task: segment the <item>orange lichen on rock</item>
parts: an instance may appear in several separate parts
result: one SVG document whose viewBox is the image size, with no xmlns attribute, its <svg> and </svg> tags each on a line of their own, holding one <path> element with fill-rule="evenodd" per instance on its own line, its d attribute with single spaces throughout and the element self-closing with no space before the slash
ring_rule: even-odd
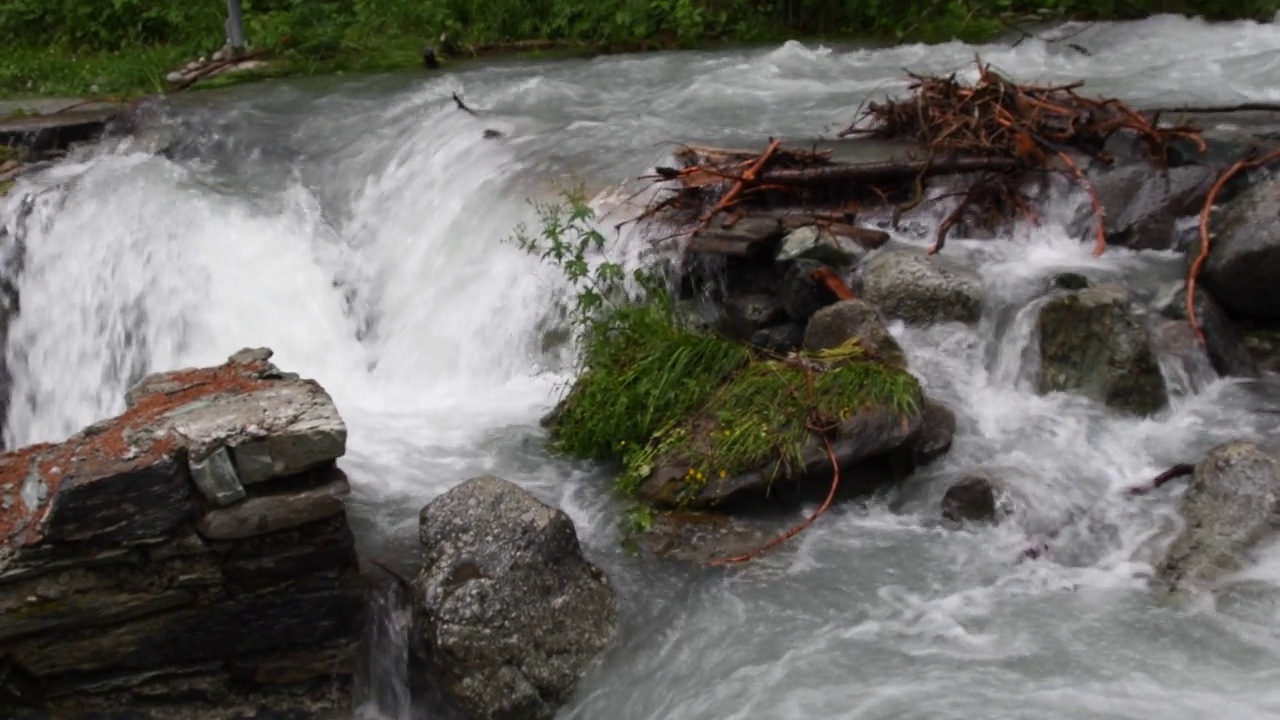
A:
<svg viewBox="0 0 1280 720">
<path fill-rule="evenodd" d="M 157 476 L 184 472 L 180 458 L 181 446 L 165 416 L 184 406 L 226 395 L 247 393 L 267 387 L 271 381 L 266 378 L 274 369 L 264 358 L 238 362 L 234 360 L 216 367 L 189 369 L 153 376 L 138 389 L 133 405 L 117 417 L 87 427 L 63 443 L 32 446 L 0 456 L 0 543 L 17 547 L 43 543 L 51 521 L 68 492 L 60 492 L 66 482 L 78 497 L 94 494 L 93 484 L 114 480 L 133 482 L 137 473 L 152 473 L 142 484 L 162 483 L 165 491 L 175 494 L 180 490 Z M 92 498 L 77 502 L 91 508 L 98 503 Z M 184 479 L 181 492 L 189 493 Z M 78 539 L 72 531 L 65 539 Z"/>
</svg>

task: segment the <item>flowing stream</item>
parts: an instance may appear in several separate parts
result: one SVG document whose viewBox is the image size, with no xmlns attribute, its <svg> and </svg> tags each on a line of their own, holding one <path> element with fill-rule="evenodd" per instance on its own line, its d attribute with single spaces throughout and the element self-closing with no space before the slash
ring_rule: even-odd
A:
<svg viewBox="0 0 1280 720">
<path fill-rule="evenodd" d="M 181 97 L 138 137 L 81 152 L 22 183 L 0 206 L 0 221 L 25 238 L 20 315 L 10 324 L 7 354 L 14 382 L 5 438 L 9 446 L 59 438 L 123 409 L 124 390 L 146 372 L 220 362 L 242 346 L 270 346 L 278 366 L 318 380 L 332 393 L 350 428 L 351 506 L 363 553 L 412 568 L 418 508 L 445 490 L 477 474 L 494 473 L 520 483 L 570 513 L 591 556 L 609 572 L 624 604 L 622 641 L 591 672 L 560 718 L 582 720 L 1033 719 L 1280 718 L 1280 551 L 1270 552 L 1220 591 L 1185 603 L 1165 604 L 1147 587 L 1156 546 L 1173 529 L 1176 488 L 1131 501 L 1120 491 L 1230 438 L 1280 445 L 1280 391 L 1273 382 L 1225 381 L 1200 368 L 1182 378 L 1169 409 L 1150 419 L 1130 419 L 1073 396 L 1036 396 L 1024 383 L 1031 328 L 1017 316 L 1053 273 L 1067 270 L 1128 283 L 1144 298 L 1181 274 L 1180 259 L 1169 253 L 1109 252 L 1099 259 L 1064 229 L 1081 198 L 1061 197 L 1058 219 L 995 241 L 952 239 L 945 253 L 980 269 L 988 292 L 982 322 L 975 327 L 895 328 L 928 390 L 960 411 L 960 432 L 949 456 L 883 498 L 836 508 L 787 546 L 746 567 L 711 571 L 645 560 L 620 549 L 614 524 L 620 509 L 606 469 L 548 456 L 537 421 L 569 378 L 564 350 L 543 349 L 550 309 L 564 290 L 553 271 L 502 240 L 563 182 L 582 182 L 606 209 L 638 187 L 633 181 L 684 140 L 760 146 L 767 136 L 809 137 L 846 125 L 867 95 L 904 88 L 903 71 L 972 73 L 974 52 L 1017 81 L 1087 81 L 1086 92 L 1123 97 L 1139 106 L 1280 101 L 1280 24 L 1221 25 L 1161 16 L 1141 23 L 1091 27 L 1070 40 L 1091 50 L 1087 57 L 1060 42 L 1026 41 L 1017 46 L 910 46 L 873 50 L 789 43 L 771 48 L 604 57 L 592 60 L 484 63 L 451 72 L 273 82 Z M 1026 511 L 999 528 L 955 530 L 940 523 L 936 506 L 948 480 L 976 467 L 995 468 L 1017 492 Z M 401 720 L 432 715 L 408 706 L 397 629 L 405 620 L 392 609 L 380 614 L 361 717 Z M 1050 559 L 1018 562 L 1028 538 L 1065 523 Z M 924 247 L 929 234 L 903 232 L 894 241 Z M 459 112 L 449 97 L 456 90 L 481 116 Z M 634 256 L 636 241 L 622 236 L 613 251 Z"/>
</svg>

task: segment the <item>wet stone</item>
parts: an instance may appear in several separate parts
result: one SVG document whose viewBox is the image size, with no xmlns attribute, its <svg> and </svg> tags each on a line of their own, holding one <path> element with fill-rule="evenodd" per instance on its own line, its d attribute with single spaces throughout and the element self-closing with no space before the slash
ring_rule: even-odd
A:
<svg viewBox="0 0 1280 720">
<path fill-rule="evenodd" d="M 192 478 L 197 487 L 206 498 L 215 504 L 221 506 L 229 505 L 245 497 L 246 492 L 238 477 L 229 452 L 225 447 L 221 447 L 209 456 L 200 460 L 190 459 L 190 470 Z"/>
<path fill-rule="evenodd" d="M 209 511 L 196 523 L 200 534 L 208 540 L 234 540 L 270 533 L 323 519 L 343 512 L 345 499 L 350 489 L 345 477 L 340 470 L 333 468 L 322 475 L 328 479 L 319 486 L 291 491 L 274 491 L 269 494 L 253 495 L 232 506 Z"/>
</svg>

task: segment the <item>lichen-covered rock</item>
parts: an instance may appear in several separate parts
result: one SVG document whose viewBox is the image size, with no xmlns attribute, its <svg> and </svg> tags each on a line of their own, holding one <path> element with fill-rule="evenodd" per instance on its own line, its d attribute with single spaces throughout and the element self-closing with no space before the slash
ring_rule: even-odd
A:
<svg viewBox="0 0 1280 720">
<path fill-rule="evenodd" d="M 1192 479 L 1179 504 L 1179 511 L 1186 525 L 1173 542 L 1157 569 L 1157 577 L 1174 590 L 1201 590 L 1223 575 L 1242 568 L 1247 561 L 1246 552 L 1275 533 L 1277 515 L 1280 511 L 1280 462 L 1251 443 L 1235 441 L 1214 448 L 1197 465 Z"/>
<path fill-rule="evenodd" d="M 479 477 L 457 486 L 424 507 L 420 519 L 420 538 L 424 551 L 424 565 L 414 584 L 416 627 L 432 656 L 448 694 L 475 720 L 549 720 L 572 693 L 585 668 L 614 641 L 616 630 L 616 600 L 605 575 L 583 557 L 572 522 L 564 512 L 542 503 L 526 491 L 497 477 Z"/>
<path fill-rule="evenodd" d="M 954 265 L 936 256 L 931 257 L 915 251 L 889 251 L 878 254 L 862 264 L 862 282 L 866 299 L 881 310 L 887 317 L 921 325 L 952 321 L 969 323 L 978 320 L 981 314 L 982 282 L 975 272 Z"/>
<path fill-rule="evenodd" d="M 907 364 L 905 353 L 886 328 L 876 308 L 865 300 L 852 299 L 839 302 L 821 309 L 814 314 L 805 331 L 804 346 L 807 351 L 819 351 L 837 348 L 851 340 L 856 340 L 861 348 L 872 358 L 894 367 L 905 368 Z"/>
<path fill-rule="evenodd" d="M 1276 268 L 1280 266 L 1280 178 L 1271 178 L 1254 185 L 1226 206 L 1220 219 L 1215 223 L 1216 232 L 1209 256 L 1200 276 L 1202 284 L 1227 311 L 1243 316 L 1264 319 L 1280 319 L 1280 283 L 1276 282 Z"/>
<path fill-rule="evenodd" d="M 1124 290 L 1112 285 L 1101 285 L 1096 287 L 1051 297 L 1039 310 L 1039 341 L 1041 360 L 1039 391 L 1043 393 L 1058 391 L 1076 392 L 1112 407 L 1139 414 L 1151 414 L 1167 405 L 1167 390 L 1146 327 L 1133 311 Z"/>
<path fill-rule="evenodd" d="M 152 375 L 131 392 L 125 414 L 89 427 L 60 444 L 39 445 L 0 455 L 0 659 L 0 695 L 57 718 L 143 704 L 161 716 L 199 720 L 300 710 L 350 717 L 350 689 L 364 597 L 354 543 L 341 501 L 348 484 L 334 462 L 344 449 L 345 429 L 327 394 L 316 384 L 281 372 L 268 363 L 269 349 L 237 352 L 225 365 Z M 236 453 L 249 445 L 257 468 L 243 462 Z"/>
</svg>

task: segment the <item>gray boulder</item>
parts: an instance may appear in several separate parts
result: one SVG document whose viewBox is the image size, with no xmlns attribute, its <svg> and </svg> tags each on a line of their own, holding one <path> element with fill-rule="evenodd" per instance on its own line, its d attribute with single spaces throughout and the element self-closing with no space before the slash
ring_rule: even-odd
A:
<svg viewBox="0 0 1280 720">
<path fill-rule="evenodd" d="M 605 575 L 584 558 L 572 523 L 565 513 L 541 502 L 525 490 L 500 478 L 478 477 L 457 486 L 427 505 L 420 515 L 420 538 L 424 551 L 424 567 L 414 583 L 415 627 L 432 655 L 445 692 L 475 720 L 549 720 L 570 697 L 583 671 L 615 640 L 617 611 L 614 593 Z"/>
<path fill-rule="evenodd" d="M 1093 288 L 1061 294 L 1051 298 L 1042 306 L 1039 315 L 1039 338 L 1041 366 L 1038 390 L 1042 393 L 1061 391 L 1075 392 L 1110 406 L 1138 414 L 1150 414 L 1167 405 L 1167 389 L 1146 327 L 1133 311 L 1124 290 L 1115 285 L 1101 285 Z"/>
<path fill-rule="evenodd" d="M 1009 494 L 1002 482 L 986 471 L 975 471 L 956 482 L 947 489 L 941 503 L 942 517 L 954 522 L 963 522 L 995 524 L 1011 512 Z"/>
<path fill-rule="evenodd" d="M 981 314 L 982 284 L 978 274 L 935 256 L 931 257 L 915 251 L 892 251 L 879 254 L 866 261 L 862 267 L 864 297 L 892 319 L 900 319 L 910 324 L 928 324 L 952 321 L 976 322 Z"/>
<path fill-rule="evenodd" d="M 951 448 L 957 429 L 957 419 L 953 410 L 944 403 L 931 398 L 925 398 L 922 408 L 922 424 L 921 431 L 913 446 L 913 463 L 918 467 L 924 466 L 946 455 Z"/>
<path fill-rule="evenodd" d="M 801 258 L 814 260 L 838 267 L 851 267 L 868 252 L 850 238 L 839 236 L 827 229 L 816 226 L 805 226 L 792 231 L 782 240 L 776 259 L 780 262 L 790 262 Z"/>
<path fill-rule="evenodd" d="M 904 368 L 908 365 L 905 353 L 886 328 L 876 308 L 865 300 L 853 299 L 839 302 L 821 309 L 814 314 L 805 331 L 804 346 L 807 351 L 818 351 L 836 348 L 855 338 L 869 356 L 891 366 Z"/>
<path fill-rule="evenodd" d="M 1228 312 L 1256 318 L 1280 319 L 1280 284 L 1277 280 L 1277 270 L 1280 266 L 1280 178 L 1271 178 L 1251 187 L 1225 208 L 1216 226 L 1216 232 L 1208 260 L 1202 271 L 1201 283 Z"/>
<path fill-rule="evenodd" d="M 792 319 L 798 322 L 805 322 L 819 310 L 835 301 L 827 289 L 814 279 L 814 273 L 830 266 L 815 260 L 802 258 L 793 262 L 784 275 L 780 285 L 779 292 L 786 314 Z"/>
<path fill-rule="evenodd" d="M 1196 467 L 1188 488 L 1180 500 L 1179 511 L 1186 524 L 1157 567 L 1157 577 L 1175 591 L 1201 589 L 1223 575 L 1242 568 L 1246 562 L 1246 552 L 1275 533 L 1277 514 L 1280 510 L 1280 461 L 1248 442 L 1234 441 L 1214 448 Z"/>
<path fill-rule="evenodd" d="M 1195 309 L 1197 321 L 1204 335 L 1206 352 L 1216 372 L 1220 375 L 1230 377 L 1258 377 L 1259 369 L 1247 347 L 1228 317 L 1203 288 L 1198 286 L 1195 295 Z M 1160 313 L 1170 319 L 1184 321 L 1190 320 L 1186 308 L 1186 294 L 1185 283 L 1179 282 L 1168 288 L 1158 302 Z"/>
<path fill-rule="evenodd" d="M 1217 174 L 1213 168 L 1200 165 L 1176 167 L 1161 171 L 1144 162 L 1115 168 L 1094 178 L 1093 184 L 1106 211 L 1105 229 L 1108 243 L 1135 249 L 1169 250 L 1177 245 L 1177 219 L 1198 213 Z M 1091 233 L 1096 220 L 1090 207 L 1085 222 Z"/>
</svg>

